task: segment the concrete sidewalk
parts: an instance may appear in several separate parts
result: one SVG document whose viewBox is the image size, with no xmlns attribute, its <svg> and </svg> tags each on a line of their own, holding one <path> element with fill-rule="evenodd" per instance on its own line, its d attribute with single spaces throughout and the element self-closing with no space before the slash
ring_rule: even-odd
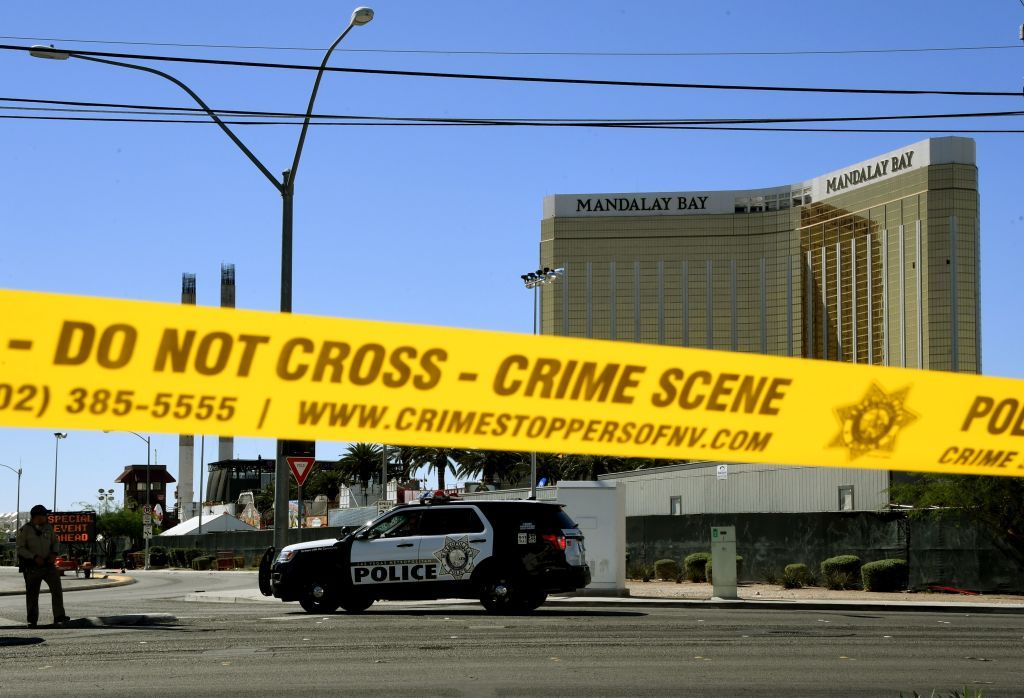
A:
<svg viewBox="0 0 1024 698">
<path fill-rule="evenodd" d="M 773 609 L 835 611 L 849 610 L 858 611 L 915 612 L 951 612 L 973 614 L 1024 614 L 1024 604 L 935 601 L 930 600 L 921 602 L 817 599 L 812 600 L 790 599 L 740 600 L 708 599 L 686 599 L 635 597 L 550 596 L 545 606 L 549 608 L 566 606 L 609 609 L 678 608 L 704 609 L 712 608 L 769 610 Z M 197 592 L 186 595 L 185 600 L 191 602 L 281 604 L 277 598 L 263 596 L 257 588 L 211 592 Z M 404 602 L 394 601 L 377 602 L 373 607 L 425 608 L 454 605 L 477 605 L 477 601 L 462 599 L 415 601 Z"/>
<path fill-rule="evenodd" d="M 61 579 L 63 593 L 76 591 L 93 590 L 121 586 L 135 583 L 135 579 L 127 575 L 113 574 L 105 570 L 94 570 L 91 578 L 76 577 L 74 573 L 65 573 Z M 0 596 L 24 595 L 25 589 L 23 575 L 17 571 L 17 567 L 3 566 L 0 569 Z M 44 583 L 40 593 L 49 594 L 48 586 Z"/>
</svg>

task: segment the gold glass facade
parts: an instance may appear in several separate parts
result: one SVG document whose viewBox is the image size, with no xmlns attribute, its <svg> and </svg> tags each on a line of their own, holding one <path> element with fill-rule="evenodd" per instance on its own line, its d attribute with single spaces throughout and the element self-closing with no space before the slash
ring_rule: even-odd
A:
<svg viewBox="0 0 1024 698">
<path fill-rule="evenodd" d="M 573 195 L 546 199 L 540 246 L 541 266 L 566 268 L 564 277 L 540 290 L 542 333 L 968 372 L 980 372 L 977 171 L 969 138 L 932 139 L 808 182 L 763 190 L 693 194 Z"/>
</svg>

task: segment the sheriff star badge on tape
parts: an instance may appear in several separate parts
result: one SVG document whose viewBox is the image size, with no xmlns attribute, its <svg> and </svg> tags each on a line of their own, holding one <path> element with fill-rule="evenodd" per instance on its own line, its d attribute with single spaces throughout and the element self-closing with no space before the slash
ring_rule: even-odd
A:
<svg viewBox="0 0 1024 698">
<path fill-rule="evenodd" d="M 891 452 L 894 448 L 896 439 L 901 428 L 908 426 L 917 419 L 918 415 L 905 408 L 905 402 L 911 386 L 906 387 L 889 394 L 877 384 L 873 383 L 864 396 L 858 403 L 834 409 L 841 425 L 841 430 L 829 446 L 848 448 L 851 461 L 870 452 Z"/>
</svg>

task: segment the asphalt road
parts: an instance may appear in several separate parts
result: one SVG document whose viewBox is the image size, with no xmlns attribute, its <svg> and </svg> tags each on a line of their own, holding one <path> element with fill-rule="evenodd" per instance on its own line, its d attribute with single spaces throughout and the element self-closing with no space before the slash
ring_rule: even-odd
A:
<svg viewBox="0 0 1024 698">
<path fill-rule="evenodd" d="M 52 629 L 23 627 L 23 597 L 0 597 L 0 695 L 22 696 L 101 692 L 110 696 L 155 691 L 171 695 L 224 693 L 330 693 L 373 696 L 400 694 L 451 696 L 501 695 L 616 696 L 675 695 L 897 696 L 899 692 L 948 695 L 955 689 L 983 690 L 986 697 L 1024 695 L 1024 619 L 1023 615 L 836 612 L 790 610 L 543 607 L 530 617 L 491 617 L 476 604 L 415 606 L 381 603 L 362 615 L 309 616 L 295 605 L 277 602 L 224 604 L 185 602 L 187 593 L 248 587 L 256 582 L 251 573 L 138 572 L 138 585 L 68 594 L 64 599 L 72 617 L 121 613 L 172 613 L 179 621 L 171 626 Z"/>
</svg>

